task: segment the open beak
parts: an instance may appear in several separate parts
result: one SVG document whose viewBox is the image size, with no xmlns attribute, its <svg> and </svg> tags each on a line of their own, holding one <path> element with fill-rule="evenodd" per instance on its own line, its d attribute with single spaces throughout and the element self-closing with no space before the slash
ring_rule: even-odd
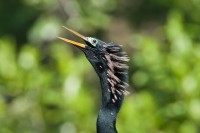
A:
<svg viewBox="0 0 200 133">
<path fill-rule="evenodd" d="M 64 38 L 60 37 L 56 37 L 64 41 L 72 44 L 80 47 L 84 48 L 87 46 L 84 44 L 80 43 Z M 63 27 L 75 35 L 81 38 L 86 41 L 87 41 L 87 37 L 86 37 L 75 31 L 64 26 Z"/>
</svg>

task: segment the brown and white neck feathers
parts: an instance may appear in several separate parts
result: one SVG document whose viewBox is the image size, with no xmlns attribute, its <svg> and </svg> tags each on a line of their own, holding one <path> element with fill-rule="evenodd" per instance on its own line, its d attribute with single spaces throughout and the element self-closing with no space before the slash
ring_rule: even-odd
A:
<svg viewBox="0 0 200 133">
<path fill-rule="evenodd" d="M 130 92 L 127 91 L 128 86 L 128 68 L 129 68 L 127 64 L 129 60 L 129 58 L 126 53 L 126 52 L 123 51 L 122 47 L 113 43 L 110 43 L 106 45 L 105 46 L 106 51 L 105 58 L 107 61 L 108 68 L 107 73 L 107 80 L 110 86 L 111 87 L 107 90 L 111 93 L 112 102 L 115 103 L 119 98 L 120 100 L 120 96 L 125 95 L 126 95 Z"/>
</svg>

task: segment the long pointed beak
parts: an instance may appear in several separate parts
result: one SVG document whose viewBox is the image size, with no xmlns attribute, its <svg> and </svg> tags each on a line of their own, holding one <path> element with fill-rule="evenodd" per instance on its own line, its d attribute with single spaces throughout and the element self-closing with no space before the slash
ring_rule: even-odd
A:
<svg viewBox="0 0 200 133">
<path fill-rule="evenodd" d="M 87 46 L 85 44 L 76 42 L 65 38 L 60 37 L 56 37 L 64 41 L 72 44 L 80 47 L 84 48 Z M 86 37 L 75 31 L 69 28 L 63 26 L 63 27 L 75 35 L 83 39 L 83 40 L 87 41 L 87 37 Z"/>
</svg>

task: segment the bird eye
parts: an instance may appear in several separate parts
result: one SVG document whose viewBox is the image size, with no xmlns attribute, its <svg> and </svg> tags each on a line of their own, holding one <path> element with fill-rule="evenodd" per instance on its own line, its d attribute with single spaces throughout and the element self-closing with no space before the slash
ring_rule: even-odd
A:
<svg viewBox="0 0 200 133">
<path fill-rule="evenodd" d="M 96 47 L 96 46 L 98 42 L 98 40 L 94 38 L 89 37 L 88 40 L 91 45 L 92 43 L 92 46 Z"/>
<path fill-rule="evenodd" d="M 93 43 L 96 43 L 96 40 L 93 40 Z"/>
</svg>

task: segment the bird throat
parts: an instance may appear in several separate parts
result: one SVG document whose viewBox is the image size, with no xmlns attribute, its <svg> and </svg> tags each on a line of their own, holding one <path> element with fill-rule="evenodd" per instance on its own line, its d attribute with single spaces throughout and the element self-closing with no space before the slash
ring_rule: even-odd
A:
<svg viewBox="0 0 200 133">
<path fill-rule="evenodd" d="M 97 133 L 117 133 L 116 125 L 116 121 L 117 113 L 115 111 L 111 111 L 111 110 L 105 108 L 101 108 L 99 114 L 98 113 L 97 124 Z"/>
<path fill-rule="evenodd" d="M 116 101 L 114 103 L 112 99 L 113 94 L 109 91 L 111 88 L 111 87 L 107 79 L 109 77 L 103 76 L 101 77 L 100 78 L 102 93 L 102 102 L 100 110 L 98 115 L 97 122 L 97 133 L 117 133 L 116 125 L 116 121 L 117 115 L 120 110 L 124 97 L 124 95 L 120 95 Z"/>
</svg>

